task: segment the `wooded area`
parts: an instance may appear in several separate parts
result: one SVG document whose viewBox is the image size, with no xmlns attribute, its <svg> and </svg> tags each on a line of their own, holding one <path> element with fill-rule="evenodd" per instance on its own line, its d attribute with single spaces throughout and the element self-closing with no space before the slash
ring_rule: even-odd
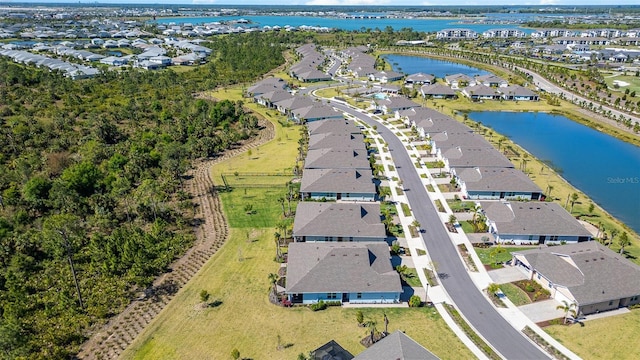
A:
<svg viewBox="0 0 640 360">
<path fill-rule="evenodd" d="M 207 64 L 179 74 L 170 70 L 151 72 L 134 70 L 108 71 L 93 79 L 74 81 L 57 74 L 0 60 L 0 252 L 0 357 L 40 359 L 67 358 L 75 352 L 94 327 L 120 311 L 138 291 L 145 288 L 192 244 L 194 237 L 192 229 L 193 205 L 187 192 L 182 189 L 183 175 L 193 159 L 216 156 L 236 143 L 254 135 L 258 125 L 257 118 L 244 110 L 242 102 L 223 101 L 215 103 L 193 97 L 196 92 L 240 82 L 248 82 L 284 62 L 281 34 L 273 33 L 217 37 L 204 44 L 215 52 Z"/>
</svg>

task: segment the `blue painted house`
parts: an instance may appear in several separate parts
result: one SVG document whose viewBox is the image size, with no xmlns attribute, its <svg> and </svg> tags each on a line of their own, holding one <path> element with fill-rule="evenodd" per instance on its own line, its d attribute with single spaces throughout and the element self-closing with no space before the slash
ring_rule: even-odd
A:
<svg viewBox="0 0 640 360">
<path fill-rule="evenodd" d="M 358 243 L 289 243 L 286 282 L 286 293 L 291 303 L 306 304 L 316 303 L 321 300 L 326 301 L 338 301 L 342 303 L 360 303 L 365 304 L 398 303 L 402 292 L 402 288 L 399 275 L 391 266 L 389 248 L 387 242 L 372 242 Z"/>
</svg>

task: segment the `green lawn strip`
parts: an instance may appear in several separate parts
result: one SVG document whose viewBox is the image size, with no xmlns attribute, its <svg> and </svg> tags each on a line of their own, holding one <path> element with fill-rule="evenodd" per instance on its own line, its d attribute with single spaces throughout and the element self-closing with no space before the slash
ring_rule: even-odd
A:
<svg viewBox="0 0 640 360">
<path fill-rule="evenodd" d="M 472 201 L 464 201 L 452 199 L 447 199 L 447 203 L 450 208 L 453 212 L 458 212 L 469 211 L 473 209 L 475 205 L 476 204 Z"/>
<path fill-rule="evenodd" d="M 405 203 L 401 203 L 401 208 L 404 216 L 411 216 L 411 210 L 408 204 Z"/>
<path fill-rule="evenodd" d="M 423 271 L 428 282 L 429 286 L 437 286 L 436 275 L 432 270 L 425 268 L 424 267 Z"/>
<path fill-rule="evenodd" d="M 523 251 L 535 248 L 536 247 L 501 247 L 502 252 L 494 253 L 493 257 L 491 256 L 495 249 L 495 247 L 487 248 L 477 248 L 473 247 L 484 265 L 489 265 L 502 262 L 503 263 L 511 259 L 512 257 L 511 253 L 518 251 Z"/>
<path fill-rule="evenodd" d="M 462 230 L 466 233 L 474 233 L 475 231 L 475 230 L 472 223 L 468 221 L 459 221 L 459 223 L 461 226 Z"/>
<path fill-rule="evenodd" d="M 287 192 L 285 186 L 270 189 L 254 188 L 237 188 L 231 191 L 220 193 L 228 223 L 231 227 L 240 228 L 256 228 L 273 227 L 276 222 L 282 218 L 282 211 L 278 199 L 285 196 Z M 245 205 L 252 205 L 252 210 L 251 214 L 246 214 Z"/>
<path fill-rule="evenodd" d="M 640 309 L 635 309 L 628 313 L 592 320 L 585 322 L 584 328 L 577 324 L 569 325 L 554 325 L 543 328 L 545 331 L 565 346 L 584 359 L 635 359 L 640 352 L 640 342 L 637 335 L 640 331 Z"/>
<path fill-rule="evenodd" d="M 417 270 L 414 268 L 407 268 L 406 272 L 408 276 L 405 276 L 404 279 L 407 284 L 412 287 L 422 287 L 422 283 L 421 283 L 417 273 Z"/>
<path fill-rule="evenodd" d="M 501 284 L 499 286 L 501 290 L 514 305 L 518 306 L 525 305 L 531 303 L 531 301 L 527 294 L 523 290 L 518 287 L 514 285 L 509 283 Z"/>
<path fill-rule="evenodd" d="M 436 207 L 439 212 L 445 212 L 445 211 L 444 207 L 439 199 L 436 199 L 435 202 Z"/>
<path fill-rule="evenodd" d="M 478 335 L 460 315 L 458 311 L 451 305 L 447 304 L 444 304 L 444 307 L 449 314 L 458 325 L 479 349 L 486 355 L 491 359 L 497 360 L 501 359 L 499 355 Z"/>
</svg>

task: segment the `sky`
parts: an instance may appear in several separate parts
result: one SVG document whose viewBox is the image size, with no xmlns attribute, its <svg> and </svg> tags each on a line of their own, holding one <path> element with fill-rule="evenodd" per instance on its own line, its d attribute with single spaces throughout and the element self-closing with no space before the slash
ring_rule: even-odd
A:
<svg viewBox="0 0 640 360">
<path fill-rule="evenodd" d="M 544 6 L 563 5 L 569 6 L 590 5 L 603 5 L 613 7 L 617 5 L 640 5 L 640 0 L 615 0 L 612 2 L 600 0 L 480 0 L 455 0 L 451 1 L 443 0 L 266 0 L 154 0 L 35 0 L 0 0 L 4 4 L 27 2 L 86 3 L 124 3 L 129 4 L 133 3 L 158 4 L 191 4 L 234 5 L 331 5 L 348 6 L 359 5 L 363 6 L 372 5 L 381 6 L 388 5 L 401 6 L 405 5 L 416 6 L 485 6 L 489 5 L 500 6 L 525 6 L 540 5 Z"/>
</svg>

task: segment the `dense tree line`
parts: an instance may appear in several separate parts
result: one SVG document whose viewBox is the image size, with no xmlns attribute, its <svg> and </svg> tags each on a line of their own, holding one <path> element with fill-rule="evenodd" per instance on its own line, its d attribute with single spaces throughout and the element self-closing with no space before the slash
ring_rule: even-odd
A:
<svg viewBox="0 0 640 360">
<path fill-rule="evenodd" d="M 211 39 L 209 45 L 215 52 L 210 62 L 189 72 L 108 71 L 93 79 L 72 81 L 57 74 L 0 60 L 0 247 L 0 358 L 68 358 L 87 336 L 91 327 L 118 312 L 129 302 L 136 291 L 144 288 L 192 243 L 193 204 L 183 187 L 183 175 L 192 159 L 214 156 L 241 140 L 251 137 L 257 130 L 257 119 L 243 109 L 242 102 L 221 101 L 216 103 L 194 98 L 196 92 L 240 81 L 251 80 L 283 62 L 281 43 L 277 34 L 249 34 Z"/>
</svg>

